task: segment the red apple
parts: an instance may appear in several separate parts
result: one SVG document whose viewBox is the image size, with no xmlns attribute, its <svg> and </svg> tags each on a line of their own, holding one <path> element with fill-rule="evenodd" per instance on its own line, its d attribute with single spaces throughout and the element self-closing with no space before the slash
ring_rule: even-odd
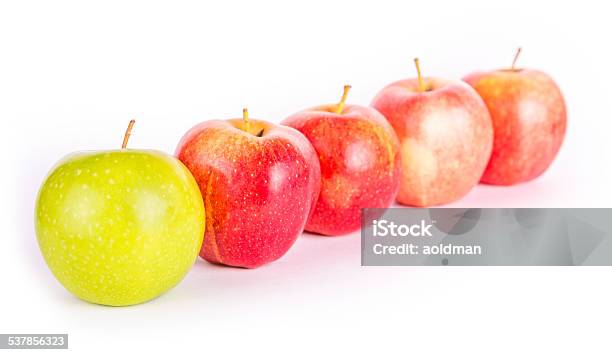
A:
<svg viewBox="0 0 612 355">
<path fill-rule="evenodd" d="M 278 259 L 287 252 L 301 233 L 312 210 L 320 189 L 320 170 L 317 156 L 313 148 L 305 137 L 294 129 L 258 120 L 249 120 L 246 108 L 242 119 L 214 120 L 201 123 L 190 130 L 182 139 L 175 154 L 193 174 L 203 195 L 206 211 L 206 230 L 200 256 L 209 262 L 247 268 L 254 268 Z"/>
<path fill-rule="evenodd" d="M 340 103 L 314 107 L 297 113 L 285 119 L 282 123 L 298 130 L 306 136 L 317 152 L 321 168 L 321 192 L 314 211 L 306 226 L 306 230 L 325 235 L 337 235 L 351 232 L 360 229 L 360 214 L 362 208 L 387 208 L 393 203 L 399 187 L 399 175 L 400 161 L 398 140 L 391 126 L 379 112 L 371 108 L 353 105 L 344 105 L 350 86 L 345 86 L 343 97 Z"/>
<path fill-rule="evenodd" d="M 481 181 L 485 183 L 500 185 L 510 185 L 531 180 L 542 174 L 550 165 L 559 151 L 565 134 L 567 117 L 565 103 L 560 90 L 551 77 L 541 71 L 515 68 L 515 63 L 519 53 L 519 48 L 511 68 L 470 74 L 463 79 L 474 88 L 483 99 L 490 113 L 494 129 L 494 143 L 492 155 Z"/>
<path fill-rule="evenodd" d="M 483 101 L 473 89 L 461 81 L 451 81 L 437 78 L 421 77 L 418 60 L 415 59 L 419 78 L 398 81 L 386 86 L 374 99 L 371 105 L 382 113 L 392 125 L 400 140 L 402 161 L 401 185 L 397 200 L 403 204 L 417 206 L 430 206 L 452 202 L 464 196 L 478 183 L 489 159 L 493 142 L 493 134 L 491 120 Z"/>
</svg>

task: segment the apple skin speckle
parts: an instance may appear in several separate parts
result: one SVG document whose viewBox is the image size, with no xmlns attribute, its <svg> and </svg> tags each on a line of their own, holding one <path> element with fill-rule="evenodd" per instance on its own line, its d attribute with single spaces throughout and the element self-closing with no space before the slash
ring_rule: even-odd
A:
<svg viewBox="0 0 612 355">
<path fill-rule="evenodd" d="M 193 265 L 201 245 L 204 232 L 204 208 L 198 187 L 193 177 L 183 164 L 172 156 L 156 151 L 122 149 L 113 151 L 75 153 L 64 158 L 53 168 L 40 189 L 36 205 L 35 218 L 36 233 L 41 252 L 54 275 L 65 288 L 78 297 L 92 303 L 113 306 L 125 306 L 145 302 L 158 296 L 176 285 Z"/>
<path fill-rule="evenodd" d="M 249 119 L 250 132 L 244 131 L 243 120 L 213 120 L 204 122 L 194 127 L 183 138 L 176 149 L 176 155 L 191 171 L 199 185 L 206 207 L 206 232 L 200 256 L 209 262 L 244 268 L 255 268 L 278 259 L 286 253 L 302 232 L 307 219 L 311 214 L 320 191 L 320 169 L 315 151 L 304 136 L 292 128 L 270 124 L 264 121 Z"/>
</svg>

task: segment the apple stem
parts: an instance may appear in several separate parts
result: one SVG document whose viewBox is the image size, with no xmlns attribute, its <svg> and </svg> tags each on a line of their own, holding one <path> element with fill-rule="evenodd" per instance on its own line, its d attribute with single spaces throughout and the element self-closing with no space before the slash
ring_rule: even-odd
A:
<svg viewBox="0 0 612 355">
<path fill-rule="evenodd" d="M 247 132 L 251 131 L 250 130 L 250 126 L 248 110 L 247 108 L 243 108 L 243 114 L 244 130 Z"/>
<path fill-rule="evenodd" d="M 337 105 L 335 111 L 336 114 L 341 114 L 344 108 L 345 104 L 349 91 L 351 88 L 351 86 L 349 85 L 345 85 L 343 90 L 343 94 L 340 101 Z"/>
<path fill-rule="evenodd" d="M 520 48 L 519 46 L 516 52 L 512 63 L 511 70 L 515 71 L 515 66 L 519 56 L 522 50 L 521 46 Z"/>
<path fill-rule="evenodd" d="M 135 121 L 133 118 L 129 123 L 127 128 L 125 132 L 122 144 L 122 149 L 126 149 L 129 138 L 131 134 L 132 129 L 135 123 Z"/>
<path fill-rule="evenodd" d="M 425 86 L 421 71 L 420 67 L 419 58 L 414 58 L 414 62 L 416 67 L 418 78 L 418 91 L 421 92 L 425 91 Z"/>
</svg>

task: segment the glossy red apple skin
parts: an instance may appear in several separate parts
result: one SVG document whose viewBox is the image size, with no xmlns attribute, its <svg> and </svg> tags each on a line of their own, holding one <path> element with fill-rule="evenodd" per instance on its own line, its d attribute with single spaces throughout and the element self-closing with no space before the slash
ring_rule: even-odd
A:
<svg viewBox="0 0 612 355">
<path fill-rule="evenodd" d="M 341 114 L 335 113 L 336 105 L 323 105 L 296 113 L 286 119 L 282 123 L 298 130 L 306 136 L 317 152 L 321 168 L 321 192 L 314 211 L 306 226 L 307 231 L 330 236 L 345 234 L 359 229 L 361 225 L 361 208 L 387 208 L 393 203 L 399 187 L 400 165 L 399 142 L 392 128 L 382 115 L 372 108 L 354 105 L 345 105 Z"/>
<path fill-rule="evenodd" d="M 179 143 L 176 154 L 193 174 L 201 190 L 206 208 L 206 229 L 200 256 L 209 262 L 247 268 L 255 268 L 278 259 L 287 252 L 301 233 L 317 199 L 320 188 L 320 169 L 316 153 L 305 137 L 294 129 L 251 119 L 249 132 L 244 132 L 242 120 L 212 120 L 200 124 L 191 129 Z M 256 135 L 263 130 L 262 137 Z"/>
<path fill-rule="evenodd" d="M 433 206 L 452 202 L 466 195 L 479 181 L 491 154 L 493 139 L 493 134 L 490 116 L 482 100 L 475 91 L 463 82 L 446 80 L 437 78 L 424 78 L 426 91 L 418 92 L 418 79 L 410 79 L 394 82 L 380 91 L 370 104 L 386 117 L 399 137 L 402 160 L 402 170 L 400 189 L 397 199 L 400 204 L 416 206 Z"/>
<path fill-rule="evenodd" d="M 474 88 L 483 99 L 489 110 L 494 125 L 494 145 L 492 155 L 481 181 L 485 183 L 499 185 L 511 185 L 532 180 L 546 171 L 559 151 L 566 131 L 567 117 L 565 102 L 559 87 L 548 75 L 540 71 L 524 69 L 510 69 L 485 72 L 477 72 L 467 76 L 463 79 Z"/>
</svg>

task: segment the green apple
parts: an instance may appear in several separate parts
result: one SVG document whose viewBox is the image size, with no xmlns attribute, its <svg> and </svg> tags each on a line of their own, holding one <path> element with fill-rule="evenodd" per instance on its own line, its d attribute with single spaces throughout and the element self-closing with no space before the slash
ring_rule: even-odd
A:
<svg viewBox="0 0 612 355">
<path fill-rule="evenodd" d="M 35 223 L 38 243 L 49 268 L 64 287 L 80 298 L 93 303 L 116 306 L 130 305 L 144 302 L 156 297 L 176 285 L 184 276 L 195 261 L 203 241 L 205 218 L 203 199 L 193 176 L 179 160 L 162 152 L 150 150 L 134 150 L 122 148 L 118 150 L 74 153 L 64 158 L 53 168 L 41 187 L 36 204 Z M 132 122 L 124 140 L 124 148 L 127 141 Z"/>
</svg>

